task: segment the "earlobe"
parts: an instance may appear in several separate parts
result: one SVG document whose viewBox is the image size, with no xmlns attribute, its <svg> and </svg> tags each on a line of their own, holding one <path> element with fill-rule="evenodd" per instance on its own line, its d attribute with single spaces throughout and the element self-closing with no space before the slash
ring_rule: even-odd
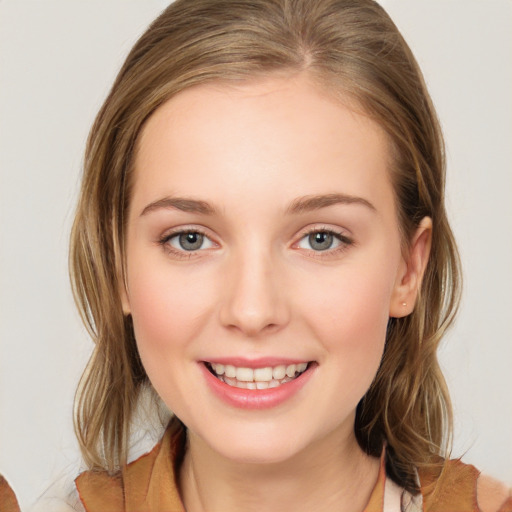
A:
<svg viewBox="0 0 512 512">
<path fill-rule="evenodd" d="M 408 253 L 404 256 L 398 273 L 397 278 L 391 299 L 389 316 L 397 318 L 403 317 L 412 313 L 417 297 L 419 293 L 423 277 L 428 261 L 430 253 L 432 238 L 432 221 L 430 217 L 424 217 L 418 226 L 411 241 Z"/>
</svg>

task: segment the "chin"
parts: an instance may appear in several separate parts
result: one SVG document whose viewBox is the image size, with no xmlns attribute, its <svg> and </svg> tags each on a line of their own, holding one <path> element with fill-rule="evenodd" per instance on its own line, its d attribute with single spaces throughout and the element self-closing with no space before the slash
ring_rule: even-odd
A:
<svg viewBox="0 0 512 512">
<path fill-rule="evenodd" d="M 235 463 L 241 464 L 262 465 L 277 464 L 285 462 L 291 459 L 301 451 L 300 447 L 289 445 L 284 446 L 283 443 L 276 447 L 274 443 L 255 443 L 248 446 L 247 439 L 242 446 L 232 445 L 228 449 L 224 448 L 220 455 Z"/>
<path fill-rule="evenodd" d="M 277 421 L 272 426 L 264 425 L 241 425 L 237 429 L 232 423 L 228 429 L 219 429 L 213 436 L 211 431 L 201 438 L 212 450 L 225 459 L 239 464 L 278 464 L 291 459 L 306 449 L 313 440 L 296 429 L 285 427 Z"/>
</svg>

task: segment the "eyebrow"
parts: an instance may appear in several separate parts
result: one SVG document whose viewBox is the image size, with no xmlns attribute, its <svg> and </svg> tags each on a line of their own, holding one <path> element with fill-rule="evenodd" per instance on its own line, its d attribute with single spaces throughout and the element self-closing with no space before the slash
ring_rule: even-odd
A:
<svg viewBox="0 0 512 512">
<path fill-rule="evenodd" d="M 356 204 L 362 205 L 376 212 L 376 208 L 366 199 L 360 197 L 344 194 L 334 193 L 332 194 L 306 196 L 295 199 L 286 210 L 286 214 L 298 214 L 317 210 L 339 204 L 349 205 Z M 153 211 L 160 209 L 175 209 L 190 213 L 195 213 L 205 215 L 214 215 L 218 211 L 211 205 L 205 201 L 188 198 L 174 197 L 165 197 L 148 204 L 142 211 L 140 216 L 143 216 Z"/>
<path fill-rule="evenodd" d="M 186 212 L 195 213 L 206 215 L 212 215 L 216 213 L 216 210 L 208 203 L 204 201 L 187 198 L 171 197 L 166 197 L 148 204 L 142 211 L 140 215 L 141 217 L 153 211 L 160 209 L 175 209 Z"/>
<path fill-rule="evenodd" d="M 305 196 L 294 200 L 287 209 L 285 213 L 292 214 L 303 213 L 317 210 L 338 204 L 349 205 L 355 204 L 364 206 L 375 212 L 377 211 L 373 204 L 363 198 L 346 194 L 334 193 L 332 194 Z"/>
</svg>

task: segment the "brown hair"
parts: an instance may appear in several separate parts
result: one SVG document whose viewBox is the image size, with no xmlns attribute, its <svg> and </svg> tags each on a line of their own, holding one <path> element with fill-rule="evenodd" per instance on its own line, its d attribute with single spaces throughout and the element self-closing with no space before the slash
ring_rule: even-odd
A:
<svg viewBox="0 0 512 512">
<path fill-rule="evenodd" d="M 392 479 L 412 492 L 417 492 L 416 469 L 434 466 L 451 435 L 451 409 L 447 390 L 435 355 L 440 339 L 454 318 L 460 294 L 459 258 L 444 208 L 445 161 L 441 130 L 419 67 L 403 38 L 384 10 L 372 0 L 176 0 L 155 20 L 130 52 L 94 124 L 87 145 L 81 194 L 71 237 L 70 265 L 74 294 L 83 319 L 96 345 L 77 392 L 75 428 L 87 465 L 112 471 L 126 462 L 131 417 L 142 389 L 148 386 L 148 378 L 139 359 L 130 317 L 124 317 L 118 292 L 123 284 L 123 245 L 135 144 L 145 122 L 161 104 L 187 87 L 212 81 L 245 80 L 278 72 L 291 73 L 304 70 L 336 94 L 351 98 L 387 132 L 393 149 L 391 173 L 405 248 L 414 230 L 426 215 L 433 221 L 432 249 L 420 293 L 413 313 L 407 317 L 390 319 L 383 359 L 376 378 L 357 408 L 355 431 L 359 444 L 367 453 L 378 456 L 387 442 L 387 470 Z"/>
</svg>

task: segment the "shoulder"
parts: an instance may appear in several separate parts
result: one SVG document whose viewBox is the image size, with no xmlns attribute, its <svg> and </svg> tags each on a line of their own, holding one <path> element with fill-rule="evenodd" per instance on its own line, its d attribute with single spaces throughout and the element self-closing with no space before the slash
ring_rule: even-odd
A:
<svg viewBox="0 0 512 512">
<path fill-rule="evenodd" d="M 103 471 L 85 471 L 76 478 L 75 483 L 81 501 L 87 512 L 118 512 L 122 510 L 138 510 L 146 509 L 149 502 L 154 504 L 153 510 L 182 510 L 174 476 L 173 463 L 176 458 L 177 443 L 182 439 L 169 428 L 165 433 L 162 439 L 151 450 L 125 466 L 117 473 L 113 475 Z"/>
<path fill-rule="evenodd" d="M 75 481 L 76 488 L 81 502 L 87 511 L 103 510 L 104 512 L 124 510 L 123 499 L 123 491 L 121 478 L 117 476 L 111 476 L 105 471 L 95 471 L 91 470 L 80 474 Z"/>
<path fill-rule="evenodd" d="M 137 459 L 126 465 L 122 470 L 115 474 L 111 474 L 103 470 L 89 470 L 82 473 L 75 479 L 75 484 L 81 501 L 88 512 L 117 512 L 120 510 L 124 510 L 126 489 L 128 482 L 135 481 L 140 487 L 145 487 L 145 483 L 149 476 L 162 443 L 158 443 L 151 451 L 141 456 Z"/>
<path fill-rule="evenodd" d="M 421 491 L 427 506 L 436 510 L 446 510 L 455 507 L 462 512 L 512 512 L 512 499 L 510 495 L 510 491 L 505 485 L 490 477 L 481 475 L 479 470 L 471 465 L 463 463 L 459 460 L 450 460 L 445 462 L 441 469 L 420 472 Z"/>
<path fill-rule="evenodd" d="M 511 490 L 503 483 L 487 475 L 480 475 L 477 482 L 477 500 L 479 508 L 482 512 L 512 512 L 512 497 Z"/>
</svg>

